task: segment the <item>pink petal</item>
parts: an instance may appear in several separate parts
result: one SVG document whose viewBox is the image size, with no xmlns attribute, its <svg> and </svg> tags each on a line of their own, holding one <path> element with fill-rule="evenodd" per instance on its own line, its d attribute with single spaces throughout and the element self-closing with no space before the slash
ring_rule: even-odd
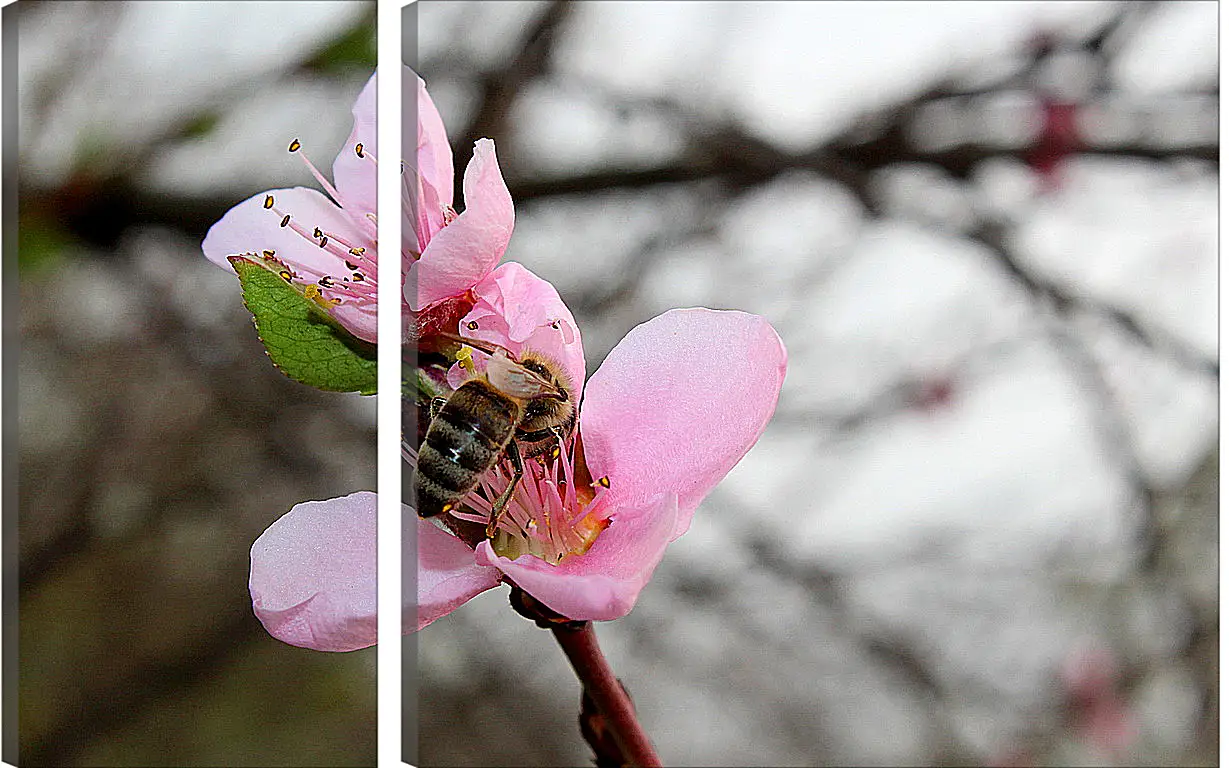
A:
<svg viewBox="0 0 1229 768">
<path fill-rule="evenodd" d="M 228 270 L 232 269 L 227 256 L 273 249 L 278 258 L 297 271 L 301 270 L 316 275 L 350 275 L 343 259 L 318 246 L 316 241 L 307 239 L 288 227 L 279 226 L 281 218 L 275 211 L 263 208 L 266 196 L 272 195 L 279 210 L 289 214 L 310 232 L 316 227 L 342 235 L 350 242 L 363 239 L 352 221 L 322 193 L 306 187 L 272 190 L 255 195 L 233 207 L 209 229 L 201 248 L 210 260 Z"/>
<path fill-rule="evenodd" d="M 459 331 L 462 335 L 502 345 L 518 356 L 525 350 L 531 350 L 560 364 L 577 390 L 584 385 L 585 361 L 581 337 L 573 316 L 553 286 L 518 263 L 510 262 L 500 266 L 473 288 L 475 306 L 460 322 Z M 465 379 L 458 366 L 449 376 L 454 388 Z"/>
<path fill-rule="evenodd" d="M 475 285 L 493 269 L 502 257 L 510 239 L 514 222 L 514 213 L 512 199 L 500 172 L 493 142 L 487 138 L 476 142 L 474 155 L 466 169 L 464 180 L 465 210 L 449 225 L 438 231 L 428 244 L 421 257 L 411 268 L 405 297 L 413 309 L 420 310 L 433 303 L 464 292 Z"/>
<path fill-rule="evenodd" d="M 624 505 L 613 517 L 609 527 L 601 533 L 586 554 L 566 557 L 559 565 L 552 565 L 532 555 L 524 555 L 514 561 L 496 555 L 487 540 L 481 542 L 476 551 L 478 564 L 498 567 L 520 586 L 548 607 L 567 617 L 578 620 L 611 620 L 627 615 L 660 561 L 678 523 L 679 511 L 676 498 L 671 494 Z"/>
<path fill-rule="evenodd" d="M 329 314 L 348 331 L 362 340 L 377 344 L 378 328 L 378 319 L 377 306 L 374 301 L 368 302 L 350 301 L 335 306 L 329 310 Z"/>
<path fill-rule="evenodd" d="M 403 147 L 416 146 L 414 166 L 405 178 L 405 199 L 403 204 L 402 241 L 403 253 L 413 253 L 415 258 L 422 254 L 430 240 L 444 225 L 444 209 L 452 205 L 454 184 L 452 151 L 440 116 L 426 89 L 425 82 L 407 67 L 403 67 L 403 88 L 412 80 L 417 83 L 417 97 L 415 101 L 404 101 L 404 126 L 416 123 L 418 132 L 403 138 Z"/>
<path fill-rule="evenodd" d="M 426 88 L 425 82 L 407 67 L 404 72 L 404 77 L 417 83 L 417 101 L 402 101 L 407 110 L 417 104 L 417 170 L 424 183 L 433 190 L 440 206 L 453 204 L 454 171 L 452 151 L 446 135 L 444 124 Z M 403 140 L 403 144 L 407 149 L 411 142 Z"/>
<path fill-rule="evenodd" d="M 255 614 L 272 636 L 289 644 L 324 651 L 350 651 L 370 646 L 377 641 L 376 493 L 358 492 L 344 497 L 298 504 L 271 525 L 252 545 L 250 587 Z"/>
<path fill-rule="evenodd" d="M 333 163 L 333 182 L 343 200 L 337 201 L 347 207 L 347 212 L 359 222 L 365 212 L 375 213 L 377 209 L 377 167 L 370 157 L 359 157 L 355 150 L 355 145 L 362 142 L 365 151 L 379 159 L 379 152 L 376 124 L 377 100 L 377 77 L 374 73 L 360 93 L 352 109 L 354 123 L 351 133 Z M 399 162 L 399 158 L 394 158 L 393 162 Z"/>
<path fill-rule="evenodd" d="M 700 309 L 672 310 L 632 329 L 607 357 L 586 386 L 581 415 L 581 430 L 586 459 L 593 477 L 608 477 L 617 498 L 644 498 L 662 492 L 677 493 L 680 512 L 675 538 L 687 529 L 697 505 L 755 443 L 773 414 L 786 370 L 786 351 L 778 335 L 763 317 L 735 311 Z"/>
<path fill-rule="evenodd" d="M 418 564 L 417 575 L 417 606 L 406 604 L 405 624 L 410 625 L 410 613 L 414 612 L 415 629 L 421 629 L 481 593 L 498 585 L 503 575 L 498 569 L 476 564 L 474 553 L 466 544 L 429 521 L 418 518 L 417 533 Z M 414 585 L 404 584 L 403 595 L 410 595 Z"/>
</svg>

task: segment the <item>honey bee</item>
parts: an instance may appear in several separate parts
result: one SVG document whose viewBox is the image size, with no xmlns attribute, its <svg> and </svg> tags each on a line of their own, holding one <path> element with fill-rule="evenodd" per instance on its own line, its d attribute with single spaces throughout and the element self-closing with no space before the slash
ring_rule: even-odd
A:
<svg viewBox="0 0 1229 768">
<path fill-rule="evenodd" d="M 518 357 L 500 345 L 449 335 L 454 340 L 490 355 L 484 372 L 466 381 L 447 398 L 437 398 L 432 403 L 430 424 L 419 450 L 413 485 L 420 517 L 433 517 L 449 511 L 477 486 L 481 478 L 506 455 L 514 471 L 510 483 L 493 503 L 486 536 L 493 536 L 499 520 L 524 472 L 523 457 L 534 457 L 559 448 L 575 429 L 577 418 L 575 390 L 556 362 L 527 350 Z"/>
</svg>

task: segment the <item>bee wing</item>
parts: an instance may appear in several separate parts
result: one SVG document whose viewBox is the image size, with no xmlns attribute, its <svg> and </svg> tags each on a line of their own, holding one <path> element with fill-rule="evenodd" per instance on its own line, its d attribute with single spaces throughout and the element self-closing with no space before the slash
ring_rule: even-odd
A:
<svg viewBox="0 0 1229 768">
<path fill-rule="evenodd" d="M 489 382 L 498 389 L 512 397 L 525 400 L 546 397 L 558 397 L 558 388 L 553 383 L 521 365 L 504 354 L 493 354 L 487 364 L 486 373 Z"/>
</svg>

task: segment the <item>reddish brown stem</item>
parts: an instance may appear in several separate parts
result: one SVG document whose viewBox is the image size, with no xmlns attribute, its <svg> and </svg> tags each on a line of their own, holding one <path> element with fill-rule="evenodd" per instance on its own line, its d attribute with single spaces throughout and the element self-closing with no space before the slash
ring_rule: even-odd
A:
<svg viewBox="0 0 1229 768">
<path fill-rule="evenodd" d="M 636 716 L 632 703 L 611 669 L 600 648 L 591 622 L 583 622 L 551 627 L 552 631 L 587 692 L 600 712 L 607 718 L 610 729 L 628 764 L 642 768 L 660 768 L 662 764 Z"/>
</svg>

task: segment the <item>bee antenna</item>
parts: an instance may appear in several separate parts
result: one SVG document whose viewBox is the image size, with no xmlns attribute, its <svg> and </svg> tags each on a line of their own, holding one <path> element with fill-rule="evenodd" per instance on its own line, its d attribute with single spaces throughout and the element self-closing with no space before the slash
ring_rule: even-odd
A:
<svg viewBox="0 0 1229 768">
<path fill-rule="evenodd" d="M 441 337 L 466 345 L 490 355 L 494 355 L 501 351 L 513 360 L 518 360 L 517 356 L 505 347 L 501 345 L 481 340 L 470 338 L 444 331 L 439 333 Z"/>
</svg>

